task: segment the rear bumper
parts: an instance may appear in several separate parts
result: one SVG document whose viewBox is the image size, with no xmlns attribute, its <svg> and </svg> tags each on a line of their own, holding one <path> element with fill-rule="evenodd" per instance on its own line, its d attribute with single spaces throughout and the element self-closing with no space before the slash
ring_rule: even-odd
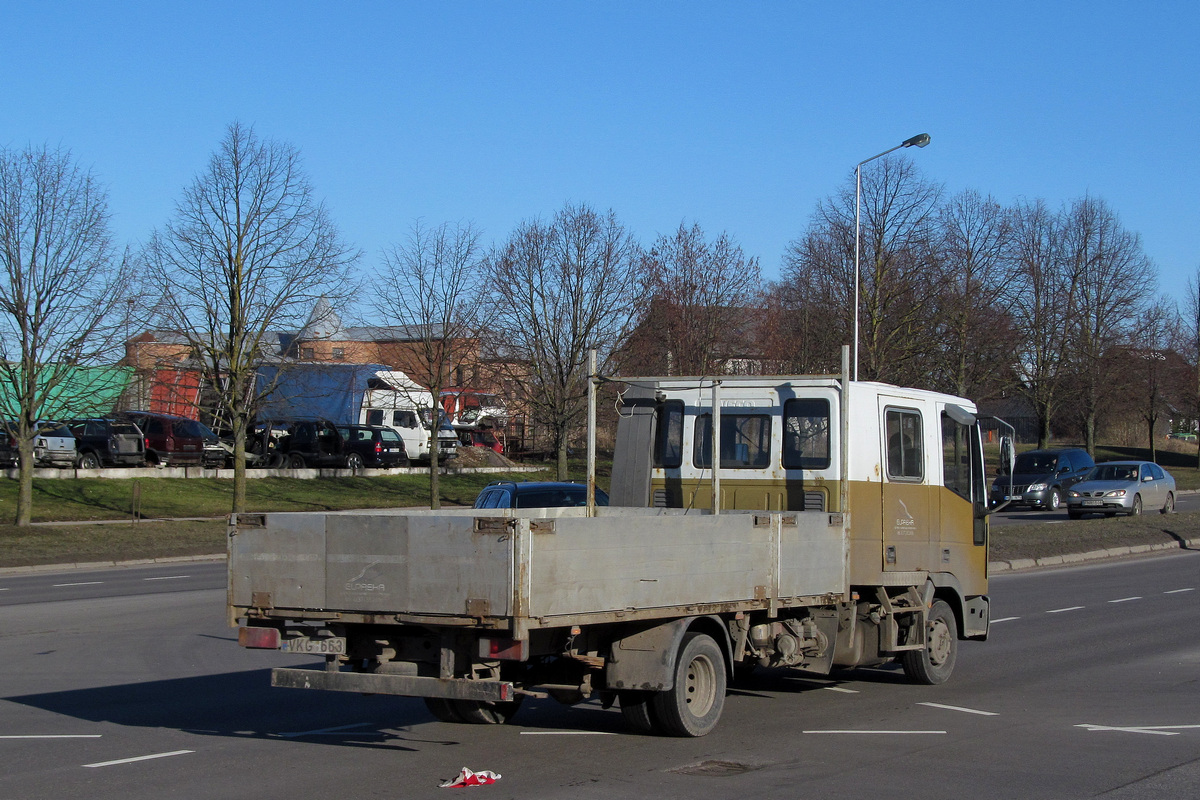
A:
<svg viewBox="0 0 1200 800">
<path fill-rule="evenodd" d="M 408 696 L 501 702 L 513 700 L 516 694 L 512 683 L 503 681 L 455 679 L 364 673 L 288 668 L 274 668 L 272 672 L 271 686 L 288 688 L 313 689 Z"/>
</svg>

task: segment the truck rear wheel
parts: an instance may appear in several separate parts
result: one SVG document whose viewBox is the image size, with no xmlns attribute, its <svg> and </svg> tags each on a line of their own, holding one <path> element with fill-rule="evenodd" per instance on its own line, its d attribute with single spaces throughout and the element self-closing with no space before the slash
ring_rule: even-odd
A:
<svg viewBox="0 0 1200 800">
<path fill-rule="evenodd" d="M 519 709 L 523 698 L 519 696 L 515 700 L 502 702 L 463 700 L 452 700 L 448 702 L 463 722 L 474 724 L 503 724 L 509 722 Z"/>
<path fill-rule="evenodd" d="M 432 698 L 426 697 L 424 701 L 427 708 L 438 720 L 445 722 L 456 723 L 460 723 L 464 722 L 463 718 L 458 714 L 451 701 L 445 698 Z"/>
<path fill-rule="evenodd" d="M 726 687 L 726 671 L 723 653 L 714 640 L 705 634 L 689 633 L 682 640 L 675 668 L 673 688 L 654 694 L 653 718 L 656 718 L 663 733 L 674 736 L 700 737 L 714 729 L 723 709 Z"/>
<path fill-rule="evenodd" d="M 932 685 L 944 683 L 950 676 L 955 665 L 958 645 L 956 620 L 950 606 L 942 600 L 935 600 L 928 612 L 927 618 L 926 647 L 921 650 L 907 651 L 902 654 L 901 660 L 906 676 L 915 683 Z"/>
<path fill-rule="evenodd" d="M 618 694 L 622 716 L 631 729 L 639 733 L 650 734 L 657 732 L 659 728 L 654 715 L 653 704 L 654 692 L 624 691 Z"/>
</svg>

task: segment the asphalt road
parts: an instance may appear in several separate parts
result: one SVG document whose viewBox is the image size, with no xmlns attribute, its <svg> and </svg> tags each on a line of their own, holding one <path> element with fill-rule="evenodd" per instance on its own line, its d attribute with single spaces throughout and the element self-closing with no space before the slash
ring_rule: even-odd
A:
<svg viewBox="0 0 1200 800">
<path fill-rule="evenodd" d="M 987 643 L 963 643 L 955 676 L 943 687 L 910 686 L 895 669 L 860 670 L 822 678 L 785 670 L 764 670 L 731 692 L 721 724 L 711 736 L 691 741 L 627 734 L 618 711 L 593 703 L 566 709 L 551 701 L 531 701 L 508 727 L 436 723 L 418 700 L 271 689 L 266 671 L 273 665 L 305 663 L 303 657 L 239 649 L 224 621 L 224 565 L 210 564 L 0 577 L 0 760 L 0 798 L 255 798 L 403 798 L 440 796 L 436 785 L 465 766 L 502 773 L 498 785 L 472 790 L 498 797 L 694 798 L 919 796 L 923 798 L 1149 798 L 1196 796 L 1200 775 L 1200 552 L 1181 552 L 1083 567 L 998 576 L 991 582 L 995 623 Z"/>
</svg>

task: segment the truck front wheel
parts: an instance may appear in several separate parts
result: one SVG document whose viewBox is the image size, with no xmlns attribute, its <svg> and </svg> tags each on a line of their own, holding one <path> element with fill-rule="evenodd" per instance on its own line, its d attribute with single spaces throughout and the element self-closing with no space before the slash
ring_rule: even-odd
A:
<svg viewBox="0 0 1200 800">
<path fill-rule="evenodd" d="M 714 729 L 723 709 L 726 689 L 726 671 L 723 653 L 714 640 L 705 634 L 689 633 L 682 640 L 675 668 L 673 688 L 654 694 L 653 718 L 656 718 L 663 733 L 674 736 L 700 737 Z"/>
<path fill-rule="evenodd" d="M 928 612 L 927 619 L 926 645 L 924 649 L 904 652 L 901 661 L 906 675 L 913 682 L 926 685 L 943 684 L 950 676 L 954 668 L 957 654 L 957 624 L 952 610 L 948 604 L 941 600 L 935 600 Z"/>
</svg>

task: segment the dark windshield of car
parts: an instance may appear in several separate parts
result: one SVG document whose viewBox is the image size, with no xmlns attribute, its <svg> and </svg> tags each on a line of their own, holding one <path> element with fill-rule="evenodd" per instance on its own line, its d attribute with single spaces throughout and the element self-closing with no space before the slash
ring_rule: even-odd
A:
<svg viewBox="0 0 1200 800">
<path fill-rule="evenodd" d="M 1096 466 L 1089 477 L 1090 480 L 1107 481 L 1136 481 L 1138 477 L 1138 466 L 1126 464 L 1107 464 Z"/>
<path fill-rule="evenodd" d="M 1058 455 L 1050 453 L 1023 453 L 1016 458 L 1014 471 L 1018 474 L 1036 474 L 1049 473 L 1054 470 Z"/>
<path fill-rule="evenodd" d="M 214 438 L 215 434 L 206 426 L 194 420 L 183 420 L 175 423 L 175 434 L 178 436 L 200 438 Z"/>
</svg>

